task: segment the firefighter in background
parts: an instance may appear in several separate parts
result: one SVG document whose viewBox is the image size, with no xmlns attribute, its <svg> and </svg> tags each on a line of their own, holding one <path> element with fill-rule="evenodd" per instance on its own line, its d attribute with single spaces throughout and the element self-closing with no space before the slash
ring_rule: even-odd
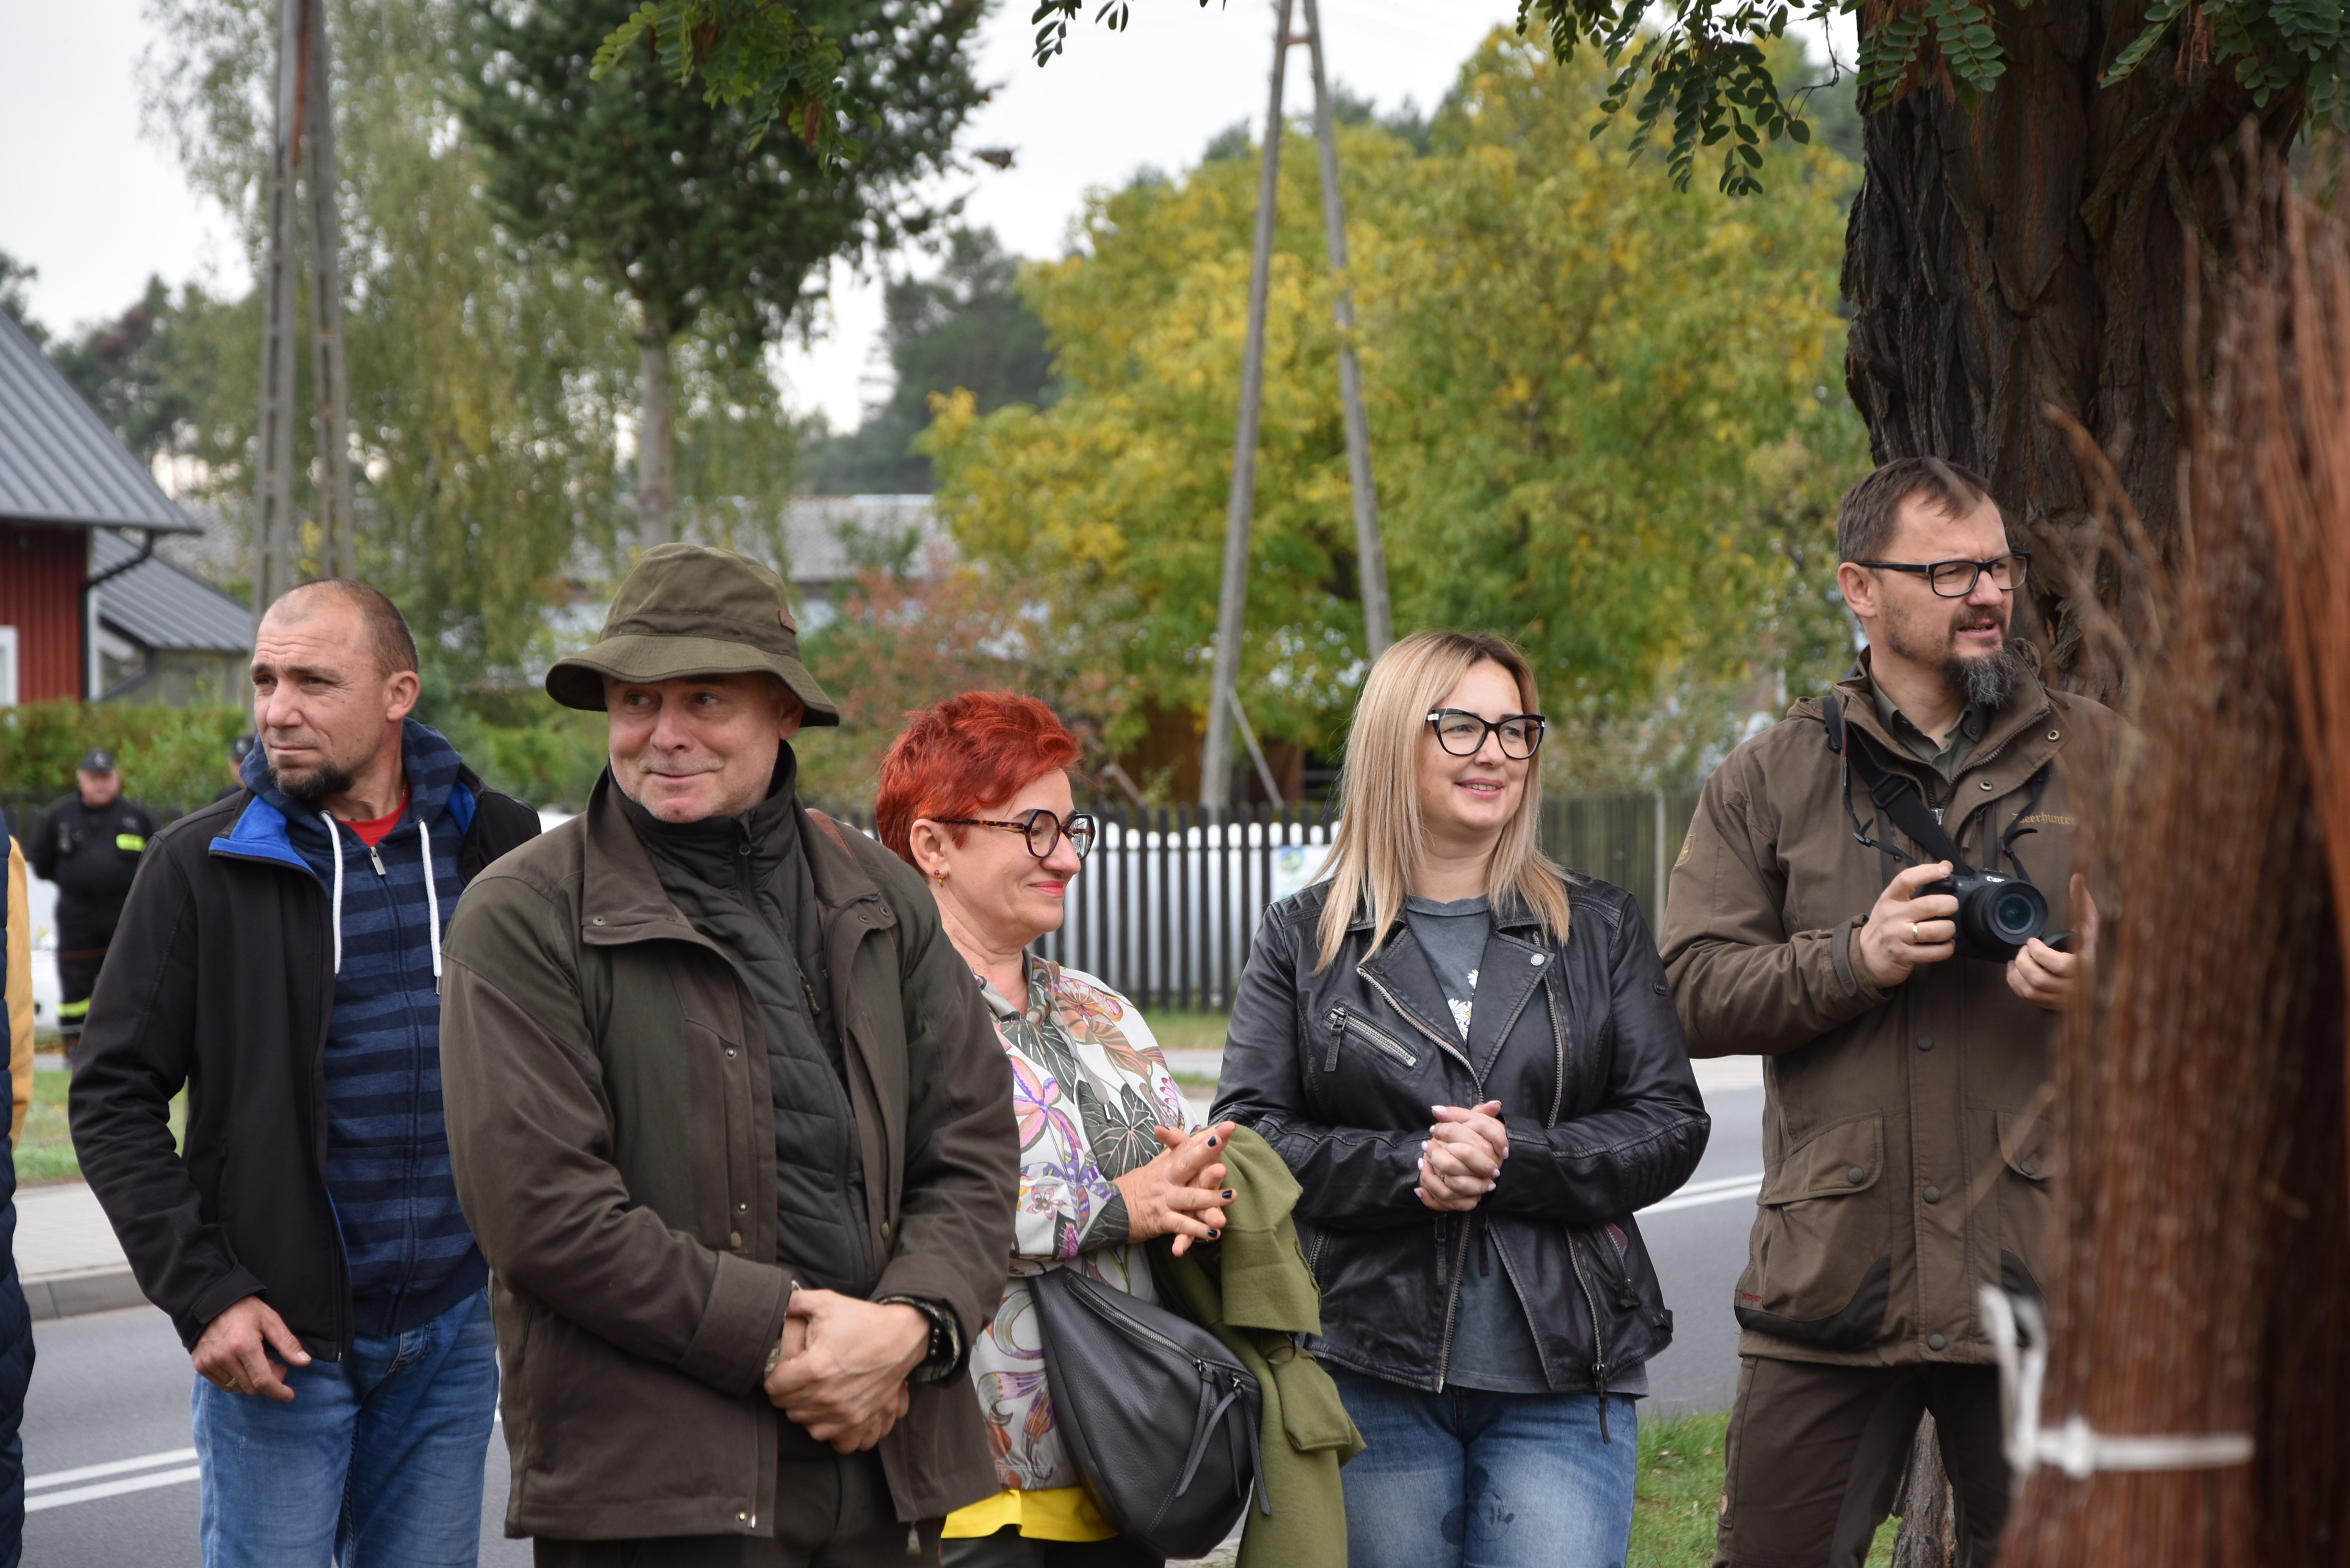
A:
<svg viewBox="0 0 2350 1568">
<path fill-rule="evenodd" d="M 86 1022 L 89 1000 L 148 838 L 157 826 L 147 808 L 122 798 L 120 777 L 115 755 L 102 748 L 90 750 L 81 758 L 77 774 L 78 791 L 51 804 L 26 841 L 31 870 L 57 886 L 57 962 L 62 999 L 58 1011 L 59 1026 L 69 1050 Z"/>
</svg>

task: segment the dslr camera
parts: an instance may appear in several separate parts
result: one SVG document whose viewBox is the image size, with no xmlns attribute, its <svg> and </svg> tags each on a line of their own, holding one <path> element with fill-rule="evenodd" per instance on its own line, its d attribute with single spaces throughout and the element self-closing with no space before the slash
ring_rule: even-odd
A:
<svg viewBox="0 0 2350 1568">
<path fill-rule="evenodd" d="M 2043 934 L 2050 917 L 2047 902 L 2040 889 L 2029 881 L 1972 867 L 1962 859 L 1952 858 L 1953 875 L 1919 889 L 1924 895 L 1944 894 L 1957 898 L 1955 950 L 1957 956 L 2002 962 L 2012 960 L 2027 941 Z"/>
<path fill-rule="evenodd" d="M 1955 955 L 2003 963 L 2014 958 L 2025 943 L 2038 936 L 2050 947 L 2062 951 L 2068 933 L 2043 934 L 2050 913 L 2045 897 L 2031 880 L 1971 867 L 1910 780 L 1884 772 L 1851 740 L 1841 697 L 1831 691 L 1822 706 L 1829 747 L 1840 759 L 1839 792 L 1856 842 L 1906 860 L 1908 852 L 1872 836 L 1874 820 L 1864 826 L 1852 801 L 1852 774 L 1858 771 L 1874 805 L 1935 858 L 1950 863 L 1953 875 L 1921 888 L 1920 893 L 1950 895 L 1957 899 Z M 2000 843 L 2003 849 L 2021 828 L 2020 821 Z"/>
</svg>

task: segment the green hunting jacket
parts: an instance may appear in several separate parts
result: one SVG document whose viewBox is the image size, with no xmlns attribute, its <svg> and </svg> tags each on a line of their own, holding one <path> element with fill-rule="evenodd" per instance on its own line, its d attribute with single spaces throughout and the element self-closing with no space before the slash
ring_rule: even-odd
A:
<svg viewBox="0 0 2350 1568">
<path fill-rule="evenodd" d="M 775 1109 L 759 1002 L 726 955 L 680 912 L 623 812 L 608 772 L 581 815 L 495 862 L 469 887 L 446 945 L 441 1055 L 454 1177 L 466 1218 L 492 1268 L 512 1483 L 506 1532 L 571 1540 L 774 1532 L 777 1512 L 801 1501 L 776 1497 L 781 1417 L 762 1391 L 766 1361 L 782 1331 L 793 1284 L 779 1258 Z M 942 934 L 935 904 L 915 874 L 878 845 L 805 811 L 798 826 L 819 909 L 825 976 L 842 1028 L 873 1257 L 885 1260 L 872 1297 L 906 1296 L 948 1306 L 970 1345 L 995 1305 L 1012 1236 L 1016 1172 L 1010 1072 L 969 970 Z M 945 1381 L 910 1385 L 911 1408 L 879 1446 L 899 1518 L 928 1521 L 997 1490 L 977 1406 L 960 1369 Z"/>
<path fill-rule="evenodd" d="M 1153 1279 L 1168 1308 L 1215 1333 L 1243 1362 L 1264 1390 L 1260 1442 L 1270 1515 L 1252 1502 L 1239 1553 L 1240 1568 L 1346 1568 L 1347 1521 L 1339 1468 L 1366 1447 L 1326 1371 L 1296 1344 L 1296 1335 L 1320 1334 L 1319 1292 L 1298 1241 L 1291 1214 L 1301 1190 L 1284 1162 L 1255 1131 L 1236 1128 L 1223 1155 L 1235 1199 L 1224 1206 L 1227 1222 L 1218 1244 L 1174 1257 L 1167 1238 L 1150 1243 Z"/>
<path fill-rule="evenodd" d="M 1987 1283 L 2036 1295 L 2048 1277 L 2045 1241 L 2057 1160 L 2052 1102 L 2056 1016 L 2017 997 L 2002 963 L 1961 956 L 1919 967 L 1891 990 L 1878 990 L 1853 962 L 1854 934 L 1902 861 L 1856 842 L 1818 698 L 1802 699 L 1784 720 L 1738 747 L 1709 780 L 1671 877 L 1660 947 L 1691 1056 L 1763 1056 L 1762 1177 L 1746 1268 L 1734 1288 L 1741 1355 L 1865 1366 L 1991 1362 L 1994 1351 L 1978 1325 L 1977 1289 Z M 2068 888 L 2081 819 L 2097 806 L 2095 780 L 2110 775 L 2120 721 L 2097 702 L 2022 680 L 1950 776 L 1899 742 L 1880 717 L 1864 666 L 1837 687 L 1853 739 L 1888 774 L 1910 778 L 1971 863 L 2029 875 L 2048 899 L 2051 930 L 2078 929 Z M 1853 809 L 1876 835 L 1924 859 L 1855 776 L 1848 784 Z M 2012 860 L 1998 850 L 2012 829 Z"/>
</svg>

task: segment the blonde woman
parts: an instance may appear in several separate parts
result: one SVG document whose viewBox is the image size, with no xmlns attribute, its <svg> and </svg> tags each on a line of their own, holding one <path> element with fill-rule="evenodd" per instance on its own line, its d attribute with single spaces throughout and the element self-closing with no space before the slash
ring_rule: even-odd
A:
<svg viewBox="0 0 2350 1568">
<path fill-rule="evenodd" d="M 1342 780 L 1343 816 L 1326 879 L 1269 910 L 1236 997 L 1215 1115 L 1257 1129 L 1300 1181 L 1299 1229 L 1322 1291 L 1323 1335 L 1311 1343 L 1369 1446 L 1345 1471 L 1350 1568 L 1475 1563 L 1481 1568 L 1598 1568 L 1624 1561 L 1631 1522 L 1644 1364 L 1669 1342 L 1671 1321 L 1632 1213 L 1678 1189 L 1698 1163 L 1710 1131 L 1653 940 L 1628 894 L 1557 867 L 1536 849 L 1542 720 L 1531 668 L 1509 643 L 1490 636 L 1426 632 L 1398 642 L 1372 667 L 1353 722 Z"/>
</svg>

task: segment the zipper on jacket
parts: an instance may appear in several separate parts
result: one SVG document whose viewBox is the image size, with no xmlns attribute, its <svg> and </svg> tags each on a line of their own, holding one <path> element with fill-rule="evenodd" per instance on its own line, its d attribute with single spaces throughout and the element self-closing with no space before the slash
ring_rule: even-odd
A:
<svg viewBox="0 0 2350 1568">
<path fill-rule="evenodd" d="M 1402 1044 L 1361 1018 L 1351 1013 L 1342 1003 L 1332 1010 L 1328 1020 L 1334 1031 L 1332 1042 L 1323 1066 L 1325 1072 L 1335 1072 L 1338 1061 L 1340 1043 L 1350 1027 L 1369 1043 L 1408 1067 L 1417 1067 L 1418 1057 Z"/>
<path fill-rule="evenodd" d="M 1468 1240 L 1468 1228 L 1464 1220 L 1460 1227 L 1460 1238 L 1455 1246 L 1437 1371 L 1437 1391 L 1441 1392 L 1445 1386 L 1451 1345 L 1454 1330 L 1458 1299 L 1465 1268 Z M 1454 1217 L 1449 1213 L 1440 1218 L 1439 1237 L 1440 1246 L 1444 1239 L 1443 1226 L 1449 1224 Z"/>
<path fill-rule="evenodd" d="M 1555 1084 L 1554 1099 L 1544 1125 L 1546 1130 L 1555 1127 L 1563 1107 L 1565 1054 L 1565 1027 L 1563 1015 L 1564 1006 L 1561 997 L 1547 991 L 1551 984 L 1550 977 L 1545 977 L 1546 1002 L 1553 1027 L 1555 1048 Z"/>
<path fill-rule="evenodd" d="M 1482 1092 L 1482 1081 L 1473 1064 L 1456 1042 L 1448 1041 L 1406 1009 L 1379 978 L 1358 964 L 1357 973 L 1418 1031 L 1440 1049 L 1454 1058 L 1469 1072 L 1473 1085 Z"/>
<path fill-rule="evenodd" d="M 1599 1407 L 1599 1421 L 1603 1443 L 1611 1442 L 1607 1426 L 1607 1385 L 1612 1369 L 1607 1360 L 1604 1329 L 1596 1302 L 1573 1231 L 1565 1229 L 1563 1232 L 1567 1243 L 1572 1265 L 1588 1309 L 1593 1327 L 1595 1359 L 1591 1368 L 1596 1387 Z"/>
</svg>

